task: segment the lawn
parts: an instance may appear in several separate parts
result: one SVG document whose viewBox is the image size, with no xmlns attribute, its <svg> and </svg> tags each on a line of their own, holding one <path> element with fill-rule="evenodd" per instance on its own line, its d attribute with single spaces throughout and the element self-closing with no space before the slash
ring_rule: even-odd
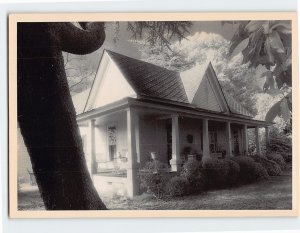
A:
<svg viewBox="0 0 300 233">
<path fill-rule="evenodd" d="M 292 209 L 292 182 L 291 169 L 287 169 L 282 176 L 271 177 L 270 181 L 262 181 L 252 184 L 240 186 L 235 188 L 209 191 L 203 193 L 199 195 L 195 195 L 165 199 L 157 199 L 149 195 L 144 194 L 130 199 L 122 197 L 116 197 L 112 198 L 106 197 L 101 197 L 109 209 L 123 209 L 162 210 L 169 209 L 173 210 L 177 209 L 188 210 L 196 209 L 213 210 L 251 210 L 256 209 L 260 210 L 283 209 Z M 18 195 L 19 201 L 19 210 L 28 210 L 45 209 L 37 189 L 28 189 L 22 188 Z"/>
</svg>

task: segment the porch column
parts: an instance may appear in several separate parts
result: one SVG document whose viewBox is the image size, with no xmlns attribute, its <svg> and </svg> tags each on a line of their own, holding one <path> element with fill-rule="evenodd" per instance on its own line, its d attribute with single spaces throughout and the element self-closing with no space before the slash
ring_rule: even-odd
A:
<svg viewBox="0 0 300 233">
<path fill-rule="evenodd" d="M 91 119 L 88 123 L 88 127 L 87 144 L 87 153 L 86 160 L 88 168 L 89 171 L 91 175 L 97 173 L 96 153 L 95 148 L 95 119 Z"/>
<path fill-rule="evenodd" d="M 231 129 L 231 124 L 230 122 L 226 122 L 226 133 L 225 131 L 226 135 L 225 133 L 226 137 L 226 157 L 228 158 L 232 157 L 232 144 Z"/>
<path fill-rule="evenodd" d="M 141 161 L 139 160 L 141 160 L 140 153 L 140 120 L 138 116 L 136 114 L 135 123 L 135 130 L 136 146 L 137 162 L 139 165 Z"/>
<path fill-rule="evenodd" d="M 132 109 L 128 109 L 127 112 L 127 140 L 128 146 L 127 171 L 127 196 L 132 197 L 138 193 L 137 172 L 137 157 L 136 146 L 136 142 L 135 131 L 136 133 L 135 125 L 137 118 L 135 111 Z"/>
<path fill-rule="evenodd" d="M 266 150 L 268 148 L 269 144 L 269 128 L 267 125 L 265 128 L 265 134 L 266 146 Z"/>
<path fill-rule="evenodd" d="M 181 162 L 180 159 L 180 154 L 179 135 L 179 130 L 178 119 L 178 115 L 174 115 L 173 117 L 172 115 L 172 159 L 170 160 L 171 170 L 174 171 L 179 171 Z"/>
<path fill-rule="evenodd" d="M 203 136 L 203 158 L 208 158 L 210 156 L 209 151 L 209 144 L 208 127 L 208 119 L 204 119 L 202 120 L 203 122 L 202 132 Z"/>
<path fill-rule="evenodd" d="M 259 128 L 257 125 L 255 128 L 255 132 L 256 146 L 256 152 L 257 154 L 261 154 L 261 149 L 259 137 Z"/>
<path fill-rule="evenodd" d="M 243 128 L 243 144 L 244 154 L 247 155 L 248 155 L 248 130 L 247 125 L 244 125 Z"/>
</svg>

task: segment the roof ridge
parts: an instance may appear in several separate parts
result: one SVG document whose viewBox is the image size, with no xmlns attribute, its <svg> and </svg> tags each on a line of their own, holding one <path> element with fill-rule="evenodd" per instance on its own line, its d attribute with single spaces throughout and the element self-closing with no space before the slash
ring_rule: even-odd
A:
<svg viewBox="0 0 300 233">
<path fill-rule="evenodd" d="M 115 54 L 119 55 L 123 57 L 129 58 L 139 62 L 151 65 L 156 67 L 167 71 L 172 72 L 179 74 L 181 74 L 177 71 L 171 70 L 161 66 L 148 62 L 138 59 L 122 54 L 106 49 L 103 50 L 106 51 L 106 52 Z"/>
</svg>

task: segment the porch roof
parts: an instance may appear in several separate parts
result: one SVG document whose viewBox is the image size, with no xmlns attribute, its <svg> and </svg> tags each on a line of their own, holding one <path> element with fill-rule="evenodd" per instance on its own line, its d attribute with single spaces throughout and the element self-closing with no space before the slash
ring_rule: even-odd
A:
<svg viewBox="0 0 300 233">
<path fill-rule="evenodd" d="M 273 125 L 274 123 L 254 119 L 240 115 L 236 115 L 225 113 L 219 113 L 212 111 L 201 109 L 194 107 L 189 104 L 173 102 L 163 101 L 151 98 L 137 99 L 128 97 L 123 99 L 99 108 L 88 111 L 77 115 L 78 122 L 83 122 L 90 119 L 118 112 L 123 111 L 129 108 L 135 108 L 143 110 L 155 111 L 166 114 L 183 116 L 202 119 L 207 118 L 210 120 L 219 121 L 229 121 L 233 123 L 244 124 L 248 125 L 249 127 L 254 126 L 258 126 L 262 127 L 269 126 Z"/>
</svg>

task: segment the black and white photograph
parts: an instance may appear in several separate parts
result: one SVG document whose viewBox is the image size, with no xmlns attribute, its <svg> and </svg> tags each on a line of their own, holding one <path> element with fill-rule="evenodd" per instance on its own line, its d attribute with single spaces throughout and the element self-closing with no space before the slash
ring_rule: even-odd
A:
<svg viewBox="0 0 300 233">
<path fill-rule="evenodd" d="M 293 66 L 297 51 L 293 47 L 295 14 L 257 14 L 235 17 L 218 13 L 205 17 L 198 13 L 199 20 L 173 16 L 172 20 L 162 14 L 156 19 L 146 13 L 143 20 L 134 17 L 111 20 L 96 20 L 89 16 L 60 21 L 50 14 L 40 21 L 32 13 L 30 21 L 23 15 L 11 15 L 9 24 L 15 26 L 10 35 L 10 62 L 15 63 L 16 72 L 10 72 L 15 84 L 9 86 L 10 94 L 9 106 L 11 122 L 15 122 L 14 129 L 10 124 L 10 153 L 9 158 L 11 203 L 11 213 L 24 213 L 61 211 L 96 211 L 102 214 L 125 210 L 131 212 L 148 210 L 176 212 L 179 216 L 182 210 L 191 210 L 205 215 L 205 211 L 250 211 L 265 211 L 269 214 L 295 215 L 296 206 L 294 202 L 297 192 L 293 186 L 298 163 L 292 152 L 293 112 L 292 89 L 296 73 Z"/>
</svg>

